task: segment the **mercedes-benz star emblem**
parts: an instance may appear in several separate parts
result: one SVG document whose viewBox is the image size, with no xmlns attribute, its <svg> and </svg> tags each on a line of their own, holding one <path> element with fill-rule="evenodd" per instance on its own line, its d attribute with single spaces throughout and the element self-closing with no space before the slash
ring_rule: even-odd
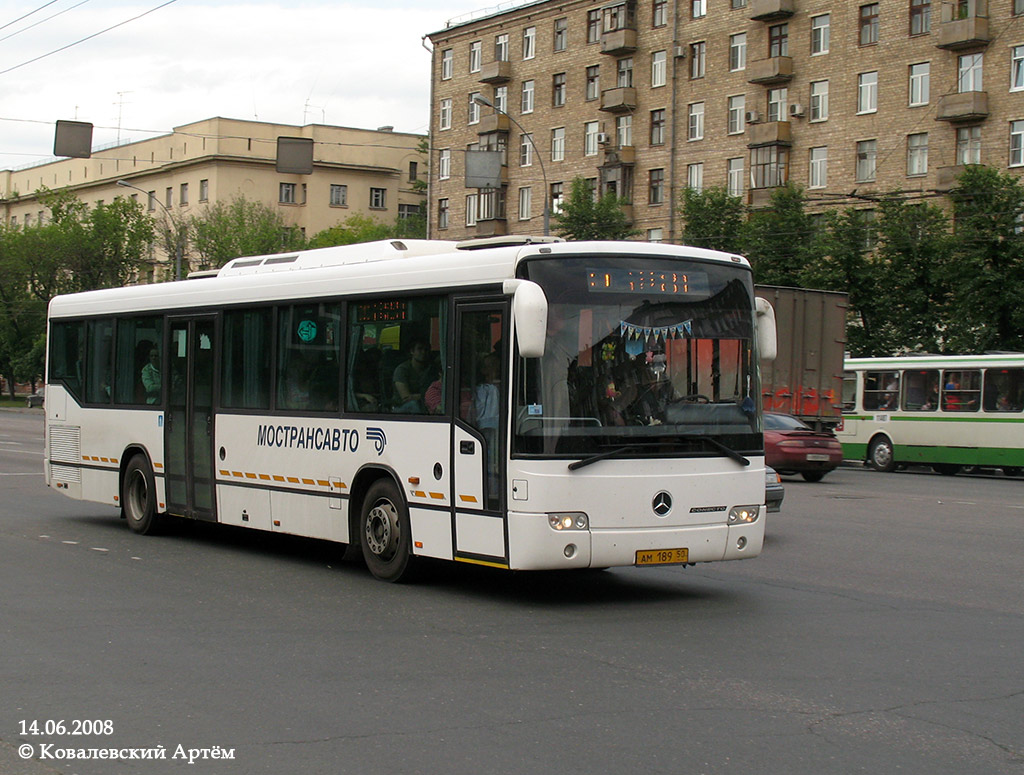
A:
<svg viewBox="0 0 1024 775">
<path fill-rule="evenodd" d="M 672 497 L 667 491 L 661 491 L 654 496 L 652 503 L 652 508 L 656 515 L 660 517 L 665 517 L 672 511 Z"/>
</svg>

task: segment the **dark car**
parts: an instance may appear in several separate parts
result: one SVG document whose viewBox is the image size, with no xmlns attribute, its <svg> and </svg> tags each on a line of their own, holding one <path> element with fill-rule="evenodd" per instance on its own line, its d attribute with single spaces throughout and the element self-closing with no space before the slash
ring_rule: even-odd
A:
<svg viewBox="0 0 1024 775">
<path fill-rule="evenodd" d="M 815 431 L 794 416 L 776 413 L 764 413 L 764 434 L 766 463 L 782 474 L 800 474 L 808 482 L 819 482 L 825 474 L 839 466 L 842 461 L 842 447 L 831 431 Z"/>
<path fill-rule="evenodd" d="M 31 394 L 27 397 L 27 407 L 31 408 L 36 407 L 42 407 L 44 404 L 44 390 L 40 388 L 35 393 Z"/>
<path fill-rule="evenodd" d="M 784 498 L 784 488 L 782 484 L 778 473 L 771 466 L 766 466 L 765 500 L 768 512 L 779 512 Z"/>
</svg>

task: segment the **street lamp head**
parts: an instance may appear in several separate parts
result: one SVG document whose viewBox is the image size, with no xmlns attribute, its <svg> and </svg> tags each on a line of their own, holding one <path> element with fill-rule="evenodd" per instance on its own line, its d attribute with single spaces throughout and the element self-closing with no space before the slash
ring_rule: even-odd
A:
<svg viewBox="0 0 1024 775">
<path fill-rule="evenodd" d="M 495 106 L 492 102 L 488 100 L 480 94 L 474 94 L 473 101 L 484 106 L 494 108 Z"/>
<path fill-rule="evenodd" d="M 133 185 L 124 180 L 119 180 L 115 182 L 117 186 L 128 187 L 134 187 Z"/>
</svg>

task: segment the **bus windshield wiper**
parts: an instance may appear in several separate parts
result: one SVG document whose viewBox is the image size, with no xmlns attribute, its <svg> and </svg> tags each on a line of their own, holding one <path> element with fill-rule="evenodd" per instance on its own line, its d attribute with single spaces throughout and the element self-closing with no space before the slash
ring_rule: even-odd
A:
<svg viewBox="0 0 1024 775">
<path fill-rule="evenodd" d="M 571 472 L 602 460 L 607 459 L 628 451 L 636 449 L 641 449 L 649 445 L 637 444 L 629 444 L 622 446 L 604 451 L 571 463 L 567 466 Z"/>
<path fill-rule="evenodd" d="M 710 436 L 702 434 L 682 434 L 686 438 L 693 438 L 704 442 L 715 449 L 744 466 L 750 465 L 750 460 L 736 451 L 723 444 L 716 439 Z"/>
</svg>

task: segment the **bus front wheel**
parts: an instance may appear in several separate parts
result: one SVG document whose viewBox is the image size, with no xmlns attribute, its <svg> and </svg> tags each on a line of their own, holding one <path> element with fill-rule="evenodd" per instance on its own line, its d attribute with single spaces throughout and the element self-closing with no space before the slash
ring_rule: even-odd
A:
<svg viewBox="0 0 1024 775">
<path fill-rule="evenodd" d="M 151 534 L 156 532 L 159 526 L 160 516 L 157 510 L 155 481 L 151 466 L 144 455 L 136 454 L 129 462 L 125 470 L 121 488 L 121 502 L 123 513 L 131 530 L 140 534 Z"/>
<path fill-rule="evenodd" d="M 360 540 L 363 557 L 370 572 L 377 578 L 385 581 L 396 582 L 408 577 L 413 561 L 411 554 L 411 532 L 408 512 L 400 493 L 392 481 L 383 478 L 370 486 L 363 504 L 360 526 Z"/>
<path fill-rule="evenodd" d="M 890 472 L 894 470 L 896 466 L 892 444 L 890 440 L 884 437 L 877 437 L 871 442 L 868 453 L 868 459 L 870 464 L 876 471 L 883 472 Z"/>
</svg>

